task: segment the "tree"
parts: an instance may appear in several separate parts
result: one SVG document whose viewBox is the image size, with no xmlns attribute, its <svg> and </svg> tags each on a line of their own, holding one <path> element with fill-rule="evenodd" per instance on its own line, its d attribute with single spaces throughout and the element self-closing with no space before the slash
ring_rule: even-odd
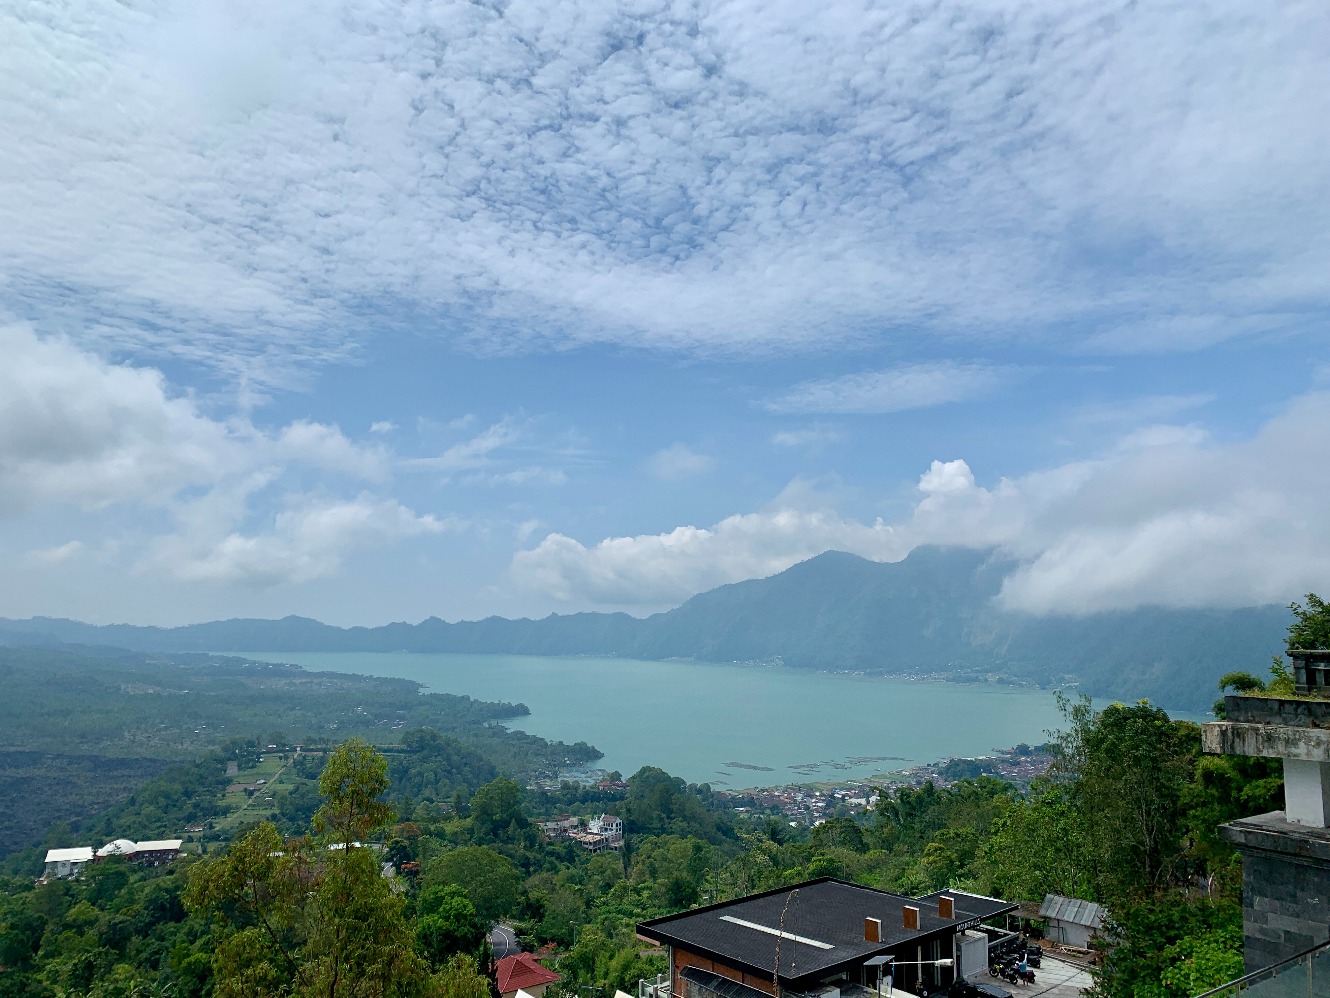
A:
<svg viewBox="0 0 1330 998">
<path fill-rule="evenodd" d="M 429 980 L 405 917 L 404 902 L 379 874 L 377 856 L 355 844 L 392 819 L 392 809 L 377 800 L 386 788 L 384 759 L 365 743 L 353 740 L 332 752 L 319 783 L 327 798 L 314 819 L 321 838 L 282 839 L 274 825 L 264 822 L 233 843 L 227 854 L 194 865 L 184 900 L 189 912 L 214 918 L 218 940 L 213 952 L 214 992 L 219 998 L 246 998 L 275 995 L 311 998 L 405 998 L 426 992 Z"/>
<path fill-rule="evenodd" d="M 523 792 L 521 786 L 509 778 L 501 777 L 478 788 L 470 801 L 470 812 L 474 839 L 477 843 L 515 841 L 530 824 L 522 810 L 522 800 Z"/>
<path fill-rule="evenodd" d="M 319 780 L 319 787 L 326 801 L 314 815 L 314 829 L 328 838 L 329 842 L 346 850 L 394 820 L 394 808 L 379 799 L 388 789 L 387 764 L 383 756 L 359 738 L 346 741 L 331 754 Z"/>
<path fill-rule="evenodd" d="M 1238 694 L 1250 694 L 1281 697 L 1291 697 L 1296 695 L 1295 678 L 1281 656 L 1273 656 L 1270 670 L 1271 678 L 1264 681 L 1244 671 L 1235 671 L 1227 673 L 1219 679 L 1218 686 L 1222 694 L 1231 691 Z M 1218 719 L 1223 720 L 1227 717 L 1225 699 L 1221 696 L 1212 707 L 1212 712 Z"/>
<path fill-rule="evenodd" d="M 831 817 L 813 829 L 809 841 L 814 847 L 821 848 L 831 847 L 848 849 L 854 852 L 865 852 L 867 848 L 862 830 L 851 817 Z"/>
<path fill-rule="evenodd" d="M 1098 898 L 1111 903 L 1169 886 L 1183 873 L 1184 829 L 1183 795 L 1201 750 L 1198 726 L 1172 720 L 1165 711 L 1144 701 L 1129 706 L 1114 702 L 1101 712 L 1093 712 L 1087 697 L 1074 704 L 1063 698 L 1064 711 L 1072 725 L 1058 737 L 1059 757 L 1055 774 L 1066 782 L 1069 797 L 1085 837 L 1092 869 L 1088 870 Z"/>
<path fill-rule="evenodd" d="M 474 906 L 483 924 L 488 925 L 510 914 L 517 906 L 521 883 L 520 874 L 511 861 L 491 848 L 483 846 L 467 846 L 448 851 L 431 861 L 425 871 L 426 886 L 454 884 L 461 888 Z"/>
<path fill-rule="evenodd" d="M 1330 608 L 1316 593 L 1307 593 L 1305 606 L 1295 601 L 1288 605 L 1295 618 L 1288 628 L 1287 646 L 1289 651 L 1301 649 L 1323 649 L 1330 648 Z"/>
<path fill-rule="evenodd" d="M 988 872 L 991 888 L 998 896 L 1024 901 L 1038 901 L 1048 892 L 1070 897 L 1090 897 L 1095 888 L 1087 872 L 1091 868 L 1079 815 L 1067 786 L 1048 785 L 1027 799 L 1014 802 L 993 824 L 991 832 L 981 850 Z"/>
<path fill-rule="evenodd" d="M 1112 946 L 1106 949 L 1102 965 L 1096 970 L 1092 998 L 1166 998 L 1197 994 L 1242 975 L 1242 910 L 1236 902 L 1187 898 L 1177 895 L 1126 904 L 1111 911 L 1105 933 Z"/>
<path fill-rule="evenodd" d="M 475 955 L 487 944 L 487 934 L 474 906 L 460 887 L 450 884 L 430 886 L 422 892 L 417 904 L 416 939 L 420 949 L 433 967 L 442 968 L 457 954 Z"/>
<path fill-rule="evenodd" d="M 626 798 L 619 808 L 619 815 L 623 820 L 628 835 L 669 835 L 697 837 L 719 845 L 734 837 L 733 828 L 717 814 L 709 811 L 703 799 L 711 800 L 711 792 L 709 785 L 690 785 L 658 768 L 646 766 L 629 778 Z"/>
<path fill-rule="evenodd" d="M 491 980 L 480 972 L 474 960 L 464 955 L 458 955 L 450 959 L 430 980 L 427 991 L 429 998 L 492 998 Z"/>
<path fill-rule="evenodd" d="M 676 910 L 696 903 L 704 880 L 715 858 L 715 849 L 699 839 L 670 835 L 643 839 L 637 845 L 629 873 L 629 879 L 634 882 L 650 884 L 660 904 L 668 910 Z"/>
</svg>

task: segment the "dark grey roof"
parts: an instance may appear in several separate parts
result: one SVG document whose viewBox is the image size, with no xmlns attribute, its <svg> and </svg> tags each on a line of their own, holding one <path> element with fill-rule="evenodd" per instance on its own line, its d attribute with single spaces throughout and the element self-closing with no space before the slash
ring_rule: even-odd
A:
<svg viewBox="0 0 1330 998">
<path fill-rule="evenodd" d="M 1105 915 L 1105 910 L 1098 904 L 1078 899 L 1073 899 L 1047 893 L 1039 912 L 1040 917 L 1048 918 L 1096 929 L 1101 928 Z"/>
<path fill-rule="evenodd" d="M 793 985 L 842 965 L 861 964 L 870 956 L 891 952 L 906 943 L 951 930 L 972 916 L 966 915 L 950 920 L 938 917 L 936 902 L 927 902 L 827 878 L 641 923 L 637 929 L 644 938 L 713 956 L 732 965 L 770 976 L 779 944 L 781 979 Z M 865 917 L 881 919 L 883 939 L 877 944 L 864 940 Z M 918 931 L 903 928 L 903 909 L 907 904 L 920 909 Z"/>
<path fill-rule="evenodd" d="M 952 897 L 957 920 L 966 921 L 977 918 L 982 921 L 1016 910 L 1019 906 L 1015 903 L 996 898 L 946 888 L 918 898 L 920 904 L 927 904 L 935 910 L 939 899 L 943 897 Z"/>
<path fill-rule="evenodd" d="M 699 968 L 690 966 L 684 969 L 680 975 L 684 979 L 699 984 L 722 998 L 770 998 L 765 992 Z"/>
</svg>

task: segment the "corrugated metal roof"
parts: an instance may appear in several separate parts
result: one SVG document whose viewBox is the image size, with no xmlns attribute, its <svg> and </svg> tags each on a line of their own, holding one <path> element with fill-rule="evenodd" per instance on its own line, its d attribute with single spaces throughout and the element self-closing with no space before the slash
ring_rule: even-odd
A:
<svg viewBox="0 0 1330 998">
<path fill-rule="evenodd" d="M 1039 911 L 1039 916 L 1096 929 L 1102 927 L 1106 912 L 1099 904 L 1083 900 L 1068 898 L 1052 894 L 1047 894 Z"/>
<path fill-rule="evenodd" d="M 93 849 L 89 846 L 78 847 L 48 850 L 45 862 L 90 862 L 93 857 Z"/>
<path fill-rule="evenodd" d="M 171 840 L 157 840 L 138 842 L 137 847 L 140 852 L 150 852 L 161 851 L 180 850 L 183 844 L 183 840 L 179 839 Z"/>
</svg>

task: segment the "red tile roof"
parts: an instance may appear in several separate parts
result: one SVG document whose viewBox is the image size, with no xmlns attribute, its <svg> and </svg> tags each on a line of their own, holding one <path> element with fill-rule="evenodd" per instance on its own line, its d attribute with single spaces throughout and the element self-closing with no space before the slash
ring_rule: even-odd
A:
<svg viewBox="0 0 1330 998">
<path fill-rule="evenodd" d="M 496 963 L 496 976 L 498 988 L 501 994 L 515 993 L 518 989 L 527 989 L 561 980 L 561 976 L 540 965 L 530 954 L 521 953 L 503 958 Z"/>
</svg>

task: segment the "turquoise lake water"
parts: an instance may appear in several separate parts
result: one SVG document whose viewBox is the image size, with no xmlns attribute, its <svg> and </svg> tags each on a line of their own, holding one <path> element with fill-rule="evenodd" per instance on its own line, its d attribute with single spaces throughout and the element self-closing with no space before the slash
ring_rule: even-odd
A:
<svg viewBox="0 0 1330 998">
<path fill-rule="evenodd" d="M 395 653 L 249 653 L 243 654 L 262 661 L 289 662 L 311 669 L 413 679 L 431 690 L 527 704 L 532 714 L 512 721 L 510 726 L 551 739 L 589 742 L 606 754 L 599 766 L 629 775 L 643 765 L 656 765 L 691 782 L 709 782 L 719 787 L 742 787 L 868 776 L 955 756 L 977 756 L 1022 742 L 1037 744 L 1062 723 L 1051 692 L 998 686 L 923 682 L 807 672 L 793 669 L 607 658 Z"/>
</svg>

